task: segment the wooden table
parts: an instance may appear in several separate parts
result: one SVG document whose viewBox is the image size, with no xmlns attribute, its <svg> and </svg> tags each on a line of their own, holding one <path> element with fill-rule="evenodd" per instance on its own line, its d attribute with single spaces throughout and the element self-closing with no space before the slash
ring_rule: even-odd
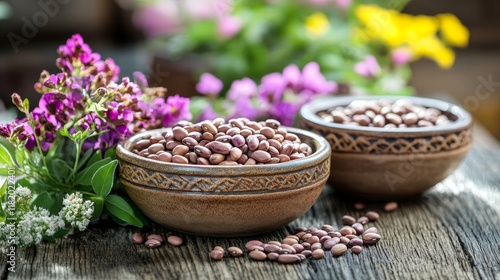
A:
<svg viewBox="0 0 500 280">
<path fill-rule="evenodd" d="M 18 249 L 16 256 L 16 273 L 8 272 L 5 253 L 0 256 L 2 267 L 1 279 L 206 279 L 500 279 L 500 145 L 481 129 L 476 129 L 474 147 L 456 172 L 422 196 L 410 201 L 400 202 L 400 209 L 391 213 L 382 212 L 380 221 L 374 224 L 380 231 L 383 238 L 377 245 L 368 247 L 359 255 L 350 253 L 336 259 L 328 252 L 323 260 L 308 259 L 300 264 L 286 265 L 268 261 L 264 262 L 251 261 L 247 256 L 239 258 L 228 257 L 216 263 L 209 258 L 208 253 L 215 245 L 243 247 L 247 240 L 279 240 L 293 231 L 296 226 L 320 226 L 326 223 L 339 227 L 341 215 L 348 214 L 358 217 L 365 212 L 355 210 L 350 202 L 339 200 L 330 187 L 326 187 L 315 205 L 302 217 L 279 231 L 250 238 L 218 239 L 180 234 L 186 244 L 178 248 L 167 244 L 153 250 L 130 242 L 131 234 L 137 230 L 132 228 L 101 225 L 53 244 L 44 244 L 36 248 Z M 173 234 L 169 230 L 154 225 L 142 231 L 146 233 Z M 369 203 L 371 209 L 381 210 L 381 205 Z"/>
</svg>

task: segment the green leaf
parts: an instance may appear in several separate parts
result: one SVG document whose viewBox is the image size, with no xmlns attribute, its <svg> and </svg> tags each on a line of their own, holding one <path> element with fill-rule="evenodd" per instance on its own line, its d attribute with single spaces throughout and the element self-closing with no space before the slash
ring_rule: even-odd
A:
<svg viewBox="0 0 500 280">
<path fill-rule="evenodd" d="M 62 228 L 64 229 L 61 229 L 55 232 L 53 236 L 55 238 L 60 238 L 64 237 L 69 233 L 71 229 L 67 228 Z"/>
<path fill-rule="evenodd" d="M 92 183 L 92 187 L 94 191 L 98 196 L 103 197 L 107 196 L 110 192 L 113 186 L 115 174 L 116 167 L 118 163 L 117 159 L 110 162 L 100 167 L 93 175 L 91 183 Z"/>
<path fill-rule="evenodd" d="M 88 161 L 87 164 L 87 166 L 90 166 L 96 162 L 100 161 L 101 159 L 102 161 L 102 155 L 101 150 L 97 150 Z"/>
<path fill-rule="evenodd" d="M 35 206 L 41 207 L 47 209 L 51 209 L 55 201 L 54 200 L 50 195 L 48 192 L 44 191 L 37 195 L 35 199 L 33 200 L 32 205 Z"/>
<path fill-rule="evenodd" d="M 66 181 L 69 177 L 72 171 L 72 168 L 64 161 L 60 159 L 53 159 L 48 162 L 49 168 L 49 173 L 55 178 L 59 181 Z"/>
<path fill-rule="evenodd" d="M 115 158 L 116 160 L 116 146 L 114 146 L 110 148 L 106 151 L 105 156 L 106 157 L 108 157 L 114 160 Z"/>
<path fill-rule="evenodd" d="M 104 205 L 104 200 L 102 197 L 94 196 L 90 197 L 90 198 L 94 203 L 94 211 L 92 216 L 91 221 L 98 221 L 102 213 Z"/>
<path fill-rule="evenodd" d="M 3 201 L 1 198 L 6 194 L 7 189 L 8 179 L 5 179 L 0 188 L 0 202 L 4 202 Z"/>
<path fill-rule="evenodd" d="M 78 170 L 86 164 L 86 163 L 92 155 L 93 149 L 89 149 L 80 157 L 79 162 L 77 166 L 77 170 Z"/>
<path fill-rule="evenodd" d="M 83 170 L 78 173 L 75 180 L 74 184 L 88 185 L 92 185 L 92 180 L 93 176 L 97 171 L 99 168 L 111 162 L 111 158 L 105 158 L 96 162 L 95 162 Z M 91 160 L 94 158 L 92 156 Z"/>
<path fill-rule="evenodd" d="M 110 195 L 105 198 L 105 204 L 106 208 L 112 215 L 121 220 L 137 227 L 142 227 L 143 225 L 140 219 L 136 217 L 132 208 L 122 197 L 115 195 Z"/>
<path fill-rule="evenodd" d="M 11 153 L 12 150 L 6 147 L 7 144 L 5 143 L 1 143 L 0 141 L 0 164 L 5 165 L 13 165 L 14 163 L 13 156 Z"/>
</svg>

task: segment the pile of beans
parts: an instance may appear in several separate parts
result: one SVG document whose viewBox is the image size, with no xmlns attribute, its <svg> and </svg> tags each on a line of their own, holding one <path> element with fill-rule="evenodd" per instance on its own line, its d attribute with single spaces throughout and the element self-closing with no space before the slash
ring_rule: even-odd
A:
<svg viewBox="0 0 500 280">
<path fill-rule="evenodd" d="M 314 227 L 296 227 L 294 235 L 289 235 L 280 241 L 275 240 L 266 242 L 258 240 L 250 240 L 245 245 L 245 251 L 236 246 L 231 246 L 225 249 L 220 246 L 215 246 L 208 256 L 213 260 L 218 261 L 223 259 L 226 254 L 232 257 L 239 257 L 244 256 L 246 251 L 249 258 L 255 261 L 260 261 L 269 260 L 284 264 L 290 264 L 302 262 L 308 258 L 321 259 L 325 257 L 329 252 L 334 257 L 339 257 L 345 254 L 350 250 L 354 254 L 360 254 L 366 245 L 373 245 L 379 242 L 382 238 L 376 227 L 366 226 L 370 222 L 374 222 L 380 219 L 380 215 L 374 211 L 369 211 L 357 219 L 348 215 L 344 215 L 341 220 L 344 226 L 337 230 L 333 226 L 326 224 L 318 228 Z M 156 248 L 162 245 L 164 240 L 160 235 L 154 234 L 147 235 L 147 239 L 144 243 L 144 237 L 139 233 L 132 234 L 132 241 L 137 244 L 144 244 L 150 248 Z M 179 237 L 171 234 L 167 239 L 168 243 L 177 247 L 183 245 L 183 240 Z M 385 205 L 384 210 L 390 212 L 396 210 L 398 206 L 396 202 L 390 202 Z M 364 203 L 356 203 L 354 206 L 359 209 L 365 208 Z"/>
<path fill-rule="evenodd" d="M 144 244 L 146 247 L 151 248 L 156 248 L 161 246 L 164 242 L 164 240 L 162 236 L 157 234 L 150 234 L 147 236 L 147 240 L 144 240 L 144 238 L 142 234 L 138 233 L 134 233 L 132 236 L 132 241 L 136 244 Z M 167 238 L 167 241 L 169 244 L 177 247 L 182 245 L 183 244 L 183 240 L 179 237 L 174 235 L 172 235 Z"/>
<path fill-rule="evenodd" d="M 213 165 L 251 165 L 280 163 L 305 157 L 313 153 L 312 149 L 307 143 L 302 143 L 298 136 L 289 132 L 274 119 L 269 119 L 263 122 L 254 122 L 245 118 L 231 119 L 226 123 L 224 119 L 218 118 L 212 121 L 208 120 L 194 124 L 190 122 L 180 122 L 174 126 L 171 132 L 167 132 L 161 135 L 152 135 L 138 141 L 133 148 L 133 152 L 143 157 L 165 162 L 170 162 L 184 164 Z"/>
<path fill-rule="evenodd" d="M 435 108 L 429 108 L 413 105 L 409 100 L 401 99 L 394 102 L 382 99 L 380 100 L 358 100 L 352 101 L 347 107 L 338 107 L 330 109 L 326 111 L 319 112 L 317 115 L 327 122 L 344 124 L 348 125 L 391 128 L 422 127 L 427 127 L 446 124 L 452 122 L 449 118 L 439 110 Z"/>
<path fill-rule="evenodd" d="M 343 227 L 336 231 L 333 226 L 325 224 L 319 228 L 313 227 L 299 227 L 295 229 L 295 234 L 286 236 L 282 241 L 269 241 L 265 243 L 259 240 L 251 240 L 246 243 L 245 246 L 249 258 L 256 261 L 270 260 L 285 264 L 297 263 L 311 257 L 314 259 L 320 259 L 324 258 L 328 251 L 335 257 L 343 256 L 349 249 L 355 254 L 361 253 L 364 245 L 375 245 L 381 238 L 377 228 L 373 227 L 364 228 L 368 222 L 373 222 L 379 219 L 379 213 L 372 211 L 368 211 L 365 215 L 357 219 L 353 217 L 346 215 L 342 217 Z M 222 260 L 226 252 L 223 247 L 217 246 L 210 252 L 210 257 L 214 260 Z M 227 253 L 233 257 L 238 257 L 244 254 L 240 248 L 232 246 L 227 249 Z"/>
</svg>

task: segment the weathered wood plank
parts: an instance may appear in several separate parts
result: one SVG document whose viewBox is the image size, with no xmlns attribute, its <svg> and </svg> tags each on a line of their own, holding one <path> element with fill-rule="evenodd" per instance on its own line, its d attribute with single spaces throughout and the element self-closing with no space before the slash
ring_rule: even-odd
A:
<svg viewBox="0 0 500 280">
<path fill-rule="evenodd" d="M 446 279 L 500 279 L 500 149 L 495 145 L 483 145 L 480 140 L 457 171 L 430 191 L 415 200 L 401 202 L 398 210 L 392 213 L 382 213 L 380 221 L 375 223 L 384 239 L 376 246 L 368 247 L 359 256 L 349 253 L 339 258 L 334 258 L 328 253 L 326 258 L 321 260 L 309 260 L 297 265 L 283 265 L 272 262 L 254 262 L 245 257 L 237 258 L 226 257 L 223 261 L 215 262 L 210 260 L 208 253 L 216 245 L 227 247 L 234 245 L 243 248 L 246 240 L 259 239 L 264 241 L 277 240 L 292 232 L 295 226 L 320 226 L 325 223 L 340 227 L 341 215 L 348 214 L 358 217 L 365 212 L 353 209 L 352 203 L 336 196 L 330 187 L 326 187 L 317 203 L 302 217 L 288 226 L 276 232 L 248 238 L 217 238 L 199 237 L 181 234 L 186 244 L 178 248 L 166 245 L 156 249 L 151 249 L 133 244 L 130 240 L 133 228 L 99 226 L 53 244 L 44 244 L 36 248 L 17 250 L 17 273 L 8 273 L 3 269 L 0 279 L 251 279 Z M 172 233 L 166 229 L 154 225 L 143 232 L 167 235 Z M 373 203 L 370 208 L 380 210 L 382 205 Z M 2 254 L 0 260 L 5 269 L 6 256 Z"/>
</svg>

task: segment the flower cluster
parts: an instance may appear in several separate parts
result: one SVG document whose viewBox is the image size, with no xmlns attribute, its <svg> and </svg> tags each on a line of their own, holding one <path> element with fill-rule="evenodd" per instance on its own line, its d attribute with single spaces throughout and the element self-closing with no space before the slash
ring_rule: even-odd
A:
<svg viewBox="0 0 500 280">
<path fill-rule="evenodd" d="M 463 26 L 458 18 L 452 14 L 439 14 L 433 17 L 422 15 L 415 16 L 401 13 L 392 9 L 385 9 L 375 5 L 362 5 L 357 8 L 355 12 L 362 25 L 356 32 L 355 38 L 358 38 L 360 44 L 369 44 L 373 42 L 381 42 L 389 48 L 392 60 L 399 65 L 425 57 L 432 59 L 442 68 L 450 68 L 454 62 L 454 53 L 450 47 L 463 47 L 467 46 L 469 35 L 468 29 Z"/>
<path fill-rule="evenodd" d="M 0 243 L 5 244 L 12 231 L 16 231 L 16 244 L 23 246 L 40 243 L 42 239 L 51 239 L 71 233 L 74 229 L 85 230 L 91 220 L 96 222 L 104 212 L 121 224 L 130 224 L 141 228 L 144 223 L 121 191 L 115 179 L 118 162 L 113 148 L 122 140 L 140 131 L 172 125 L 181 120 L 190 120 L 189 99 L 178 96 L 165 96 L 166 88 L 149 88 L 145 76 L 137 71 L 132 79 L 126 77 L 119 79 L 119 67 L 109 58 L 104 60 L 85 43 L 79 34 L 70 37 L 65 44 L 59 47 L 56 64 L 62 72 L 53 74 L 43 71 L 33 89 L 42 95 L 37 105 L 32 111 L 27 99 L 23 100 L 16 92 L 12 96 L 12 101 L 26 117 L 9 124 L 0 124 L 0 136 L 9 139 L 11 143 L 0 142 L 0 167 L 15 167 L 16 175 L 9 176 L 10 181 L 21 181 L 24 187 L 17 187 L 15 216 L 6 204 L 0 206 Z M 0 201 L 6 201 L 7 193 L 0 188 Z M 7 216 L 15 217 L 15 223 L 10 217 L 7 221 Z"/>
<path fill-rule="evenodd" d="M 66 44 L 59 47 L 56 65 L 61 69 L 61 73 L 53 74 L 43 71 L 34 87 L 36 91 L 42 94 L 38 105 L 32 112 L 30 116 L 20 120 L 16 120 L 13 124 L 0 126 L 0 133 L 5 137 L 9 137 L 14 142 L 25 142 L 25 149 L 32 150 L 39 143 L 41 149 L 46 152 L 56 138 L 57 132 L 66 127 L 71 134 L 81 131 L 93 136 L 85 139 L 84 148 L 101 149 L 105 150 L 116 145 L 119 141 L 142 129 L 148 129 L 162 126 L 171 125 L 182 119 L 190 119 L 189 106 L 189 100 L 178 96 L 172 96 L 164 98 L 165 89 L 159 88 L 148 88 L 147 82 L 143 75 L 139 73 L 135 74 L 136 81 L 131 81 L 128 77 L 124 78 L 118 83 L 119 68 L 112 59 L 101 60 L 100 55 L 92 51 L 78 33 L 67 40 Z M 13 94 L 13 101 L 23 112 L 27 112 L 28 108 L 17 94 Z"/>
<path fill-rule="evenodd" d="M 81 231 L 85 230 L 89 223 L 92 216 L 94 207 L 92 201 L 84 200 L 82 194 L 79 192 L 68 194 L 63 201 L 64 206 L 58 215 L 52 215 L 47 209 L 37 206 L 30 207 L 30 201 L 32 197 L 31 189 L 20 186 L 15 189 L 15 206 L 16 212 L 9 218 L 9 222 L 0 222 L 0 247 L 5 247 L 7 244 L 8 237 L 13 238 L 16 245 L 27 246 L 38 244 L 45 238 L 52 237 L 57 232 L 66 228 L 66 226 L 77 229 Z M 14 224 L 11 219 L 16 219 Z"/>
<path fill-rule="evenodd" d="M 338 92 L 338 86 L 336 82 L 326 80 L 320 71 L 319 64 L 312 62 L 306 65 L 301 71 L 297 65 L 290 65 L 285 68 L 282 73 L 270 73 L 263 77 L 259 85 L 249 78 L 234 81 L 231 85 L 226 95 L 225 104 L 222 105 L 223 111 L 222 115 L 229 118 L 246 117 L 250 119 L 258 119 L 273 118 L 279 120 L 283 125 L 291 126 L 298 111 L 301 106 L 315 97 Z M 223 87 L 223 83 L 217 78 L 211 74 L 205 73 L 201 77 L 197 87 L 198 92 L 208 96 L 208 99 L 214 99 L 221 91 Z M 212 119 L 218 116 L 213 106 L 206 107 L 200 115 L 199 119 Z"/>
<path fill-rule="evenodd" d="M 59 215 L 66 223 L 71 225 L 71 227 L 79 229 L 81 231 L 85 230 L 90 221 L 93 214 L 93 202 L 88 200 L 84 200 L 82 194 L 79 192 L 75 192 L 77 193 L 67 194 L 63 201 L 64 206 L 60 212 Z"/>
<path fill-rule="evenodd" d="M 192 17 L 176 29 L 167 28 L 165 23 L 176 17 L 152 16 L 160 10 L 176 13 L 171 0 L 155 0 L 149 1 L 127 0 L 136 3 L 137 14 L 143 15 L 145 10 L 151 12 L 151 17 L 137 17 L 135 22 L 150 38 L 165 41 L 154 45 L 166 49 L 171 57 L 195 57 L 205 63 L 200 63 L 201 71 L 210 71 L 227 84 L 241 77 L 248 77 L 254 80 L 260 79 L 269 72 L 279 71 L 291 63 L 302 67 L 312 61 L 318 62 L 326 78 L 348 85 L 352 94 L 409 95 L 414 91 L 408 84 L 411 74 L 409 63 L 424 58 L 434 59 L 442 68 L 448 69 L 453 64 L 454 58 L 452 47 L 465 47 L 468 41 L 468 31 L 453 14 L 442 14 L 435 16 L 411 15 L 400 12 L 410 0 L 389 1 L 385 0 L 247 0 L 231 1 L 223 0 L 201 1 L 214 4 L 207 11 L 217 8 L 212 17 Z"/>
</svg>

